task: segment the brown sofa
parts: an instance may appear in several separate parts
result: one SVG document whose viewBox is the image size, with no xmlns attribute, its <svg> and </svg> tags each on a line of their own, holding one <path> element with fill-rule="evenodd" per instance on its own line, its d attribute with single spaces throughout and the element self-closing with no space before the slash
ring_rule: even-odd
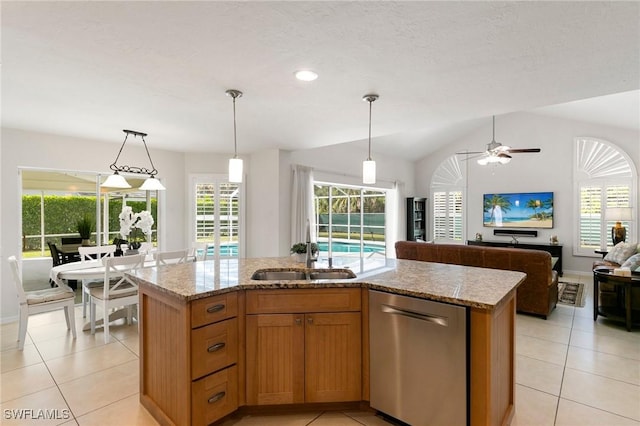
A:
<svg viewBox="0 0 640 426">
<path fill-rule="evenodd" d="M 403 241 L 398 241 L 395 246 L 397 259 L 403 259 L 481 267 L 505 270 L 521 271 L 527 274 L 525 281 L 517 288 L 517 311 L 541 316 L 546 318 L 555 307 L 558 299 L 558 279 L 557 272 L 552 270 L 552 263 L 551 256 L 548 252 L 536 250 L 445 244 L 437 244 Z"/>
</svg>

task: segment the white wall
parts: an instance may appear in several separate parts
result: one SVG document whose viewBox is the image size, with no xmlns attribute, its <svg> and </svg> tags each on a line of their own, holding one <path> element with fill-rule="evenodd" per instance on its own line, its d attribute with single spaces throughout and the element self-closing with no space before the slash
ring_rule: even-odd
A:
<svg viewBox="0 0 640 426">
<path fill-rule="evenodd" d="M 28 167 L 110 173 L 108 166 L 115 158 L 119 145 L 77 138 L 2 128 L 1 163 L 1 202 L 5 209 L 2 216 L 0 243 L 1 251 L 0 255 L 2 288 L 1 315 L 3 320 L 17 315 L 17 307 L 15 301 L 15 293 L 10 272 L 6 264 L 6 257 L 21 254 L 20 188 L 21 184 L 18 179 L 18 167 Z M 159 172 L 159 177 L 168 190 L 159 195 L 166 198 L 166 205 L 162 237 L 167 249 L 184 247 L 184 210 L 180 207 L 183 203 L 183 191 L 185 175 L 183 166 L 185 154 L 154 149 L 152 136 L 148 136 L 147 141 L 152 159 Z M 129 139 L 121 157 L 131 164 L 147 165 L 148 161 L 143 145 L 136 146 L 136 140 Z M 116 131 L 114 136 L 121 143 L 120 135 Z"/>
<path fill-rule="evenodd" d="M 573 194 L 573 150 L 574 138 L 588 136 L 606 140 L 616 145 L 627 153 L 635 162 L 636 169 L 640 169 L 640 137 L 639 132 L 588 123 L 554 118 L 528 113 L 514 113 L 496 118 L 496 141 L 515 148 L 541 148 L 542 152 L 538 154 L 514 154 L 510 164 L 498 166 L 479 166 L 474 159 L 468 162 L 467 212 L 468 218 L 467 239 L 472 239 L 476 232 L 481 232 L 486 240 L 508 240 L 508 237 L 494 237 L 491 228 L 482 228 L 482 197 L 484 193 L 500 192 L 504 193 L 554 191 L 554 229 L 539 229 L 537 238 L 521 238 L 523 242 L 548 244 L 550 235 L 557 235 L 563 247 L 563 269 L 567 271 L 590 272 L 592 262 L 598 255 L 591 257 L 573 257 L 573 233 L 576 226 L 573 220 L 574 199 Z M 467 149 L 471 151 L 483 150 L 491 140 L 491 120 L 487 119 L 487 126 L 417 162 L 416 169 L 416 187 L 420 193 L 428 194 L 432 173 L 444 159 L 455 153 Z M 631 237 L 634 241 L 638 241 L 638 235 Z"/>
</svg>

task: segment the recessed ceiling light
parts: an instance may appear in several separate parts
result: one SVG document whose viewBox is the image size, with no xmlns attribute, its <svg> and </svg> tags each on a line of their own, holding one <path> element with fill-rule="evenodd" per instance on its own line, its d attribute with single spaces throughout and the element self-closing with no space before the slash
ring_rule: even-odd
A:
<svg viewBox="0 0 640 426">
<path fill-rule="evenodd" d="M 318 74 L 310 70 L 301 70 L 295 72 L 295 76 L 298 80 L 305 81 L 313 81 L 317 79 L 318 78 Z"/>
</svg>

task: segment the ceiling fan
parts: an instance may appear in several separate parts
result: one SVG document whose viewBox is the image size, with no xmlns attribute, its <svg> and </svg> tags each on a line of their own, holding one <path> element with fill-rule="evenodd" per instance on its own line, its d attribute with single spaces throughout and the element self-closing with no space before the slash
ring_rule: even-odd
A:
<svg viewBox="0 0 640 426">
<path fill-rule="evenodd" d="M 492 116 L 493 124 L 493 134 L 492 141 L 487 145 L 487 149 L 483 152 L 479 151 L 474 152 L 472 151 L 459 152 L 455 154 L 475 155 L 471 157 L 467 157 L 467 159 L 479 157 L 477 161 L 479 165 L 496 164 L 507 164 L 512 158 L 511 154 L 518 153 L 537 153 L 541 152 L 541 148 L 530 148 L 518 149 L 507 146 L 495 141 L 495 116 Z"/>
</svg>

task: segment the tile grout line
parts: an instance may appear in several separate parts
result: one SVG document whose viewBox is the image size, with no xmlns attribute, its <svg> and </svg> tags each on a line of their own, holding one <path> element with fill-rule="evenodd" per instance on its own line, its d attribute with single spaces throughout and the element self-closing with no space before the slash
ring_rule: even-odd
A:
<svg viewBox="0 0 640 426">
<path fill-rule="evenodd" d="M 569 334 L 569 338 L 567 344 L 564 363 L 561 376 L 559 393 L 557 398 L 556 407 L 554 415 L 554 426 L 556 425 L 558 419 L 558 415 L 560 402 L 562 398 L 562 392 L 564 383 L 565 373 L 567 366 L 568 356 L 571 344 L 571 340 L 573 332 L 573 329 L 575 321 L 576 307 L 574 307 L 572 313 L 571 326 Z"/>
</svg>

